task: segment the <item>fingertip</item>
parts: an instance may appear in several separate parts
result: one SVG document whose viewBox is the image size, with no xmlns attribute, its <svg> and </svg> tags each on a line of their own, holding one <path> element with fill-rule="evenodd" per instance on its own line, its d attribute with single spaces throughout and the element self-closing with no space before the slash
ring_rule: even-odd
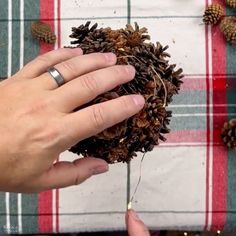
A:
<svg viewBox="0 0 236 236">
<path fill-rule="evenodd" d="M 130 236 L 150 236 L 149 232 L 145 224 L 140 219 L 137 214 L 134 210 L 131 209 L 126 212 L 126 223 L 129 235 Z"/>
<path fill-rule="evenodd" d="M 145 104 L 145 100 L 143 96 L 141 95 L 131 95 L 134 103 L 137 107 L 142 108 L 143 108 L 144 104 Z"/>
<path fill-rule="evenodd" d="M 105 53 L 103 54 L 106 59 L 107 63 L 110 65 L 115 65 L 117 61 L 117 58 L 115 54 L 113 53 L 112 53 L 108 52 L 110 53 Z"/>
<path fill-rule="evenodd" d="M 132 78 L 133 79 L 135 77 L 136 71 L 134 66 L 130 65 L 126 65 L 125 67 L 127 74 L 129 74 Z"/>
<path fill-rule="evenodd" d="M 139 217 L 136 212 L 132 209 L 130 209 L 127 211 L 128 217 L 129 217 L 137 221 L 141 221 Z"/>
</svg>

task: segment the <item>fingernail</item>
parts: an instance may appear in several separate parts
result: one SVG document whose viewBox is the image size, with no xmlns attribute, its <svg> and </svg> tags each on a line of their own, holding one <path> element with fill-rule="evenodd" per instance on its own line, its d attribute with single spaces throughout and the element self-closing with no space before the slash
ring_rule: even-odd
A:
<svg viewBox="0 0 236 236">
<path fill-rule="evenodd" d="M 134 77 L 135 73 L 135 68 L 133 67 L 134 66 L 129 65 L 125 66 L 125 69 L 127 73 L 133 75 Z"/>
<path fill-rule="evenodd" d="M 144 96 L 138 95 L 132 95 L 133 100 L 136 106 L 141 107 L 143 107 L 145 102 L 145 101 L 143 97 Z"/>
<path fill-rule="evenodd" d="M 140 219 L 136 212 L 132 210 L 130 210 L 131 217 L 135 220 L 140 221 Z"/>
<path fill-rule="evenodd" d="M 117 58 L 116 58 L 115 54 L 111 53 L 104 53 L 104 55 L 108 63 L 112 65 L 116 63 Z"/>
<path fill-rule="evenodd" d="M 108 170 L 108 165 L 101 165 L 96 167 L 92 170 L 92 174 L 95 175 L 107 172 Z"/>
</svg>

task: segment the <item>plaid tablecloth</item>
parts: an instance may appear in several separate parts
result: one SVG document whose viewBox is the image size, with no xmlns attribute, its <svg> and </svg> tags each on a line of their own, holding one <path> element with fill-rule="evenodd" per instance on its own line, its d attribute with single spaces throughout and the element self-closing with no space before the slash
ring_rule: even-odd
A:
<svg viewBox="0 0 236 236">
<path fill-rule="evenodd" d="M 221 142 L 219 135 L 222 124 L 228 119 L 236 116 L 236 47 L 225 43 L 218 27 L 207 27 L 202 24 L 202 15 L 206 6 L 212 2 L 220 2 L 224 4 L 224 0 L 157 0 L 153 1 L 141 0 L 121 0 L 117 1 L 105 0 L 0 0 L 0 77 L 9 76 L 14 73 L 26 63 L 41 53 L 50 50 L 54 47 L 39 43 L 31 38 L 30 28 L 32 21 L 39 19 L 49 22 L 54 29 L 58 39 L 54 48 L 61 47 L 70 43 L 69 35 L 73 26 L 77 26 L 89 20 L 96 22 L 103 27 L 109 26 L 115 28 L 124 27 L 127 22 L 138 22 L 140 26 L 148 27 L 153 41 L 159 41 L 164 45 L 170 45 L 168 52 L 172 55 L 171 61 L 184 69 L 185 77 L 181 93 L 174 97 L 174 101 L 170 107 L 173 112 L 171 126 L 172 132 L 168 136 L 168 141 L 155 148 L 153 152 L 147 154 L 143 166 L 142 181 L 133 205 L 150 229 L 231 230 L 236 230 L 236 151 L 226 151 Z M 46 192 L 36 195 L 0 193 L 0 232 L 15 233 L 34 233 L 73 232 L 107 230 L 119 230 L 124 229 L 124 214 L 127 204 L 129 193 L 133 191 L 138 180 L 140 157 L 132 161 L 130 167 L 123 164 L 111 165 L 109 173 L 92 178 L 80 186 Z M 70 153 L 63 153 L 61 159 L 72 159 L 76 158 Z M 225 9 L 227 14 L 235 14 L 236 10 Z"/>
</svg>

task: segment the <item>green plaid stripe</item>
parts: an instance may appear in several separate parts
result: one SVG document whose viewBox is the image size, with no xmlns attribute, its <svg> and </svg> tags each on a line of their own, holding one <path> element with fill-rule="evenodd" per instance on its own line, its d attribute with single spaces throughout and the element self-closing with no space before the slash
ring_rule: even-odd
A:
<svg viewBox="0 0 236 236">
<path fill-rule="evenodd" d="M 31 34 L 31 25 L 34 20 L 38 20 L 40 16 L 40 0 L 26 0 L 24 6 L 24 19 L 25 17 L 24 26 L 24 64 L 28 63 L 30 61 L 34 58 L 39 54 L 39 44 L 35 43 L 35 41 L 32 37 Z"/>
<path fill-rule="evenodd" d="M 235 231 L 236 229 L 236 151 L 228 151 L 227 158 L 227 210 L 226 223 L 224 229 L 227 231 Z M 232 45 L 228 44 L 227 45 L 226 49 L 227 57 L 226 70 L 227 74 L 231 74 L 235 75 L 233 79 L 236 79 L 236 47 Z M 230 104 L 236 104 L 236 96 L 235 87 L 233 91 L 231 89 L 227 91 L 227 103 Z M 229 15 L 235 15 L 235 10 L 228 8 L 226 12 L 228 16 Z M 236 107 L 228 107 L 227 112 L 230 113 L 236 113 Z M 236 116 L 228 116 L 228 119 L 231 119 L 236 117 Z M 226 80 L 229 81 L 229 78 Z"/>
<path fill-rule="evenodd" d="M 131 0 L 127 0 L 127 23 L 131 23 Z"/>
<path fill-rule="evenodd" d="M 12 61 L 11 62 L 11 74 L 15 74 L 20 68 L 20 64 L 19 66 L 20 60 L 20 21 L 14 21 L 14 19 L 19 19 L 20 17 L 20 1 L 12 1 L 12 37 L 11 42 L 12 40 L 11 57 Z M 10 210 L 10 228 L 9 232 L 14 233 L 19 230 L 18 225 L 18 195 L 14 193 L 10 193 L 10 206 L 9 204 Z"/>
<path fill-rule="evenodd" d="M 0 21 L 0 27 L 1 31 L 0 36 L 0 77 L 6 77 L 7 75 L 7 71 L 8 45 L 7 34 L 8 36 L 8 21 Z M 5 233 L 6 231 L 6 210 L 5 197 L 5 193 L 0 193 L 0 233 Z M 1 3 L 6 7 L 0 7 L 0 15 L 1 19 L 7 19 L 8 17 L 8 1 L 6 0 L 2 0 Z"/>
<path fill-rule="evenodd" d="M 24 19 L 25 17 L 24 26 L 24 64 L 25 64 L 33 59 L 39 54 L 39 50 L 40 48 L 38 43 L 32 38 L 31 33 L 31 24 L 35 19 L 39 19 L 40 17 L 40 0 L 27 0 L 24 4 Z M 22 194 L 22 227 L 23 233 L 37 233 L 38 231 L 38 195 L 36 194 Z M 27 20 L 30 19 L 32 20 Z"/>
<path fill-rule="evenodd" d="M 15 19 L 20 19 L 20 1 L 12 1 L 12 40 L 12 74 L 14 74 L 19 70 L 20 66 L 19 64 L 20 62 L 19 57 L 20 59 L 20 21 Z"/>
<path fill-rule="evenodd" d="M 1 31 L 0 36 L 0 77 L 6 77 L 7 75 L 7 55 L 8 43 L 7 39 L 8 31 L 8 23 L 9 22 L 0 20 L 0 27 Z M 2 0 L 1 3 L 2 4 L 0 8 L 0 18 L 3 19 L 7 19 L 8 17 L 8 1 L 6 0 Z M 3 7 L 4 6 L 6 7 Z"/>
<path fill-rule="evenodd" d="M 6 228 L 6 212 L 5 197 L 5 193 L 2 193 L 1 191 L 0 196 L 0 233 L 5 233 L 6 231 L 5 226 Z"/>
<path fill-rule="evenodd" d="M 38 195 L 36 194 L 23 194 L 22 197 L 22 223 L 23 233 L 28 234 L 39 233 L 38 226 Z"/>
</svg>

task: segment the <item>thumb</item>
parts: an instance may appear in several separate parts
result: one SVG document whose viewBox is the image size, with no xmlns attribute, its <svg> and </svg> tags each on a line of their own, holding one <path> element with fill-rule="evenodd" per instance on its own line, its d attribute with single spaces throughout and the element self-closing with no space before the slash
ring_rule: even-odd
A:
<svg viewBox="0 0 236 236">
<path fill-rule="evenodd" d="M 78 159 L 72 162 L 64 161 L 58 162 L 53 165 L 53 167 L 43 174 L 37 181 L 38 183 L 35 184 L 35 186 L 40 186 L 40 189 L 44 190 L 48 190 L 50 189 L 67 187 L 73 185 L 77 185 L 81 183 L 93 175 L 99 174 L 108 171 L 108 165 L 104 160 L 96 158 L 89 158 L 88 157 L 84 158 Z"/>
<path fill-rule="evenodd" d="M 150 236 L 149 232 L 146 226 L 139 218 L 135 211 L 131 210 L 128 210 L 126 214 L 126 224 L 129 236 Z"/>
</svg>

